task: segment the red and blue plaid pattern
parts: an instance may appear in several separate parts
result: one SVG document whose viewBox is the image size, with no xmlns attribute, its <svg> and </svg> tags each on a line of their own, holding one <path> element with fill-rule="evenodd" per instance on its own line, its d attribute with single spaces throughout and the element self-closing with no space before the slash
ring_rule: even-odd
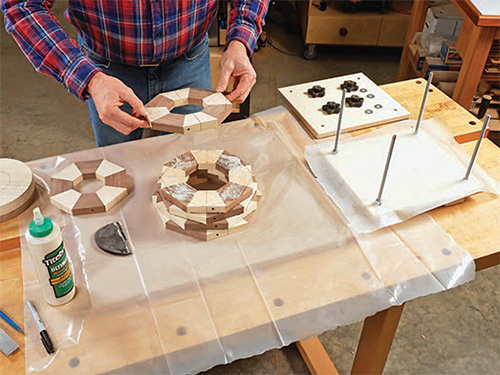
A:
<svg viewBox="0 0 500 375">
<path fill-rule="evenodd" d="M 110 61 L 137 66 L 159 63 L 178 57 L 202 40 L 216 14 L 217 0 L 69 0 L 69 6 L 65 16 L 77 29 L 85 47 Z M 81 99 L 86 99 L 85 89 L 93 76 L 100 70 L 66 33 L 50 11 L 55 0 L 1 0 L 1 8 L 5 16 L 6 31 L 10 32 L 37 71 L 53 76 L 65 86 L 67 90 Z M 261 32 L 269 0 L 232 0 L 232 8 L 227 38 L 227 43 L 233 40 L 238 40 L 244 43 L 249 51 L 253 51 L 257 39 Z"/>
</svg>

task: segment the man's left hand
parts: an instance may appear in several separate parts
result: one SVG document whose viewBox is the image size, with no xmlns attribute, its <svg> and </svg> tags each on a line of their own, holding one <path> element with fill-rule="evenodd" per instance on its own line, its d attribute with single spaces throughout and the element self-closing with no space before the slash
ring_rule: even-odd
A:
<svg viewBox="0 0 500 375">
<path fill-rule="evenodd" d="M 255 83 L 257 75 L 248 57 L 246 46 L 242 43 L 236 40 L 230 42 L 226 50 L 223 54 L 221 60 L 221 72 L 216 91 L 221 92 L 226 91 L 230 79 L 232 76 L 234 83 L 234 88 L 232 92 L 227 95 L 227 99 L 232 102 L 241 103 L 246 99 Z"/>
</svg>

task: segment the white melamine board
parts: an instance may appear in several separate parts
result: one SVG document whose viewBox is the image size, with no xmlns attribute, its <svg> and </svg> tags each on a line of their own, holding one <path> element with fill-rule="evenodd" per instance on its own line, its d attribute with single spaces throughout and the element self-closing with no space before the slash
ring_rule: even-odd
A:
<svg viewBox="0 0 500 375">
<path fill-rule="evenodd" d="M 341 140 L 338 154 L 332 154 L 332 142 L 327 142 L 306 148 L 307 161 L 320 183 L 343 212 L 356 231 L 361 232 L 370 232 L 386 226 L 398 223 L 418 214 L 468 196 L 477 192 L 498 189 L 498 184 L 488 178 L 478 165 L 474 166 L 473 172 L 468 180 L 463 180 L 469 159 L 451 137 L 447 140 L 440 138 L 438 129 L 429 129 L 439 123 L 432 120 L 423 121 L 419 134 L 414 134 L 414 121 L 407 121 L 357 137 Z M 381 181 L 391 139 L 393 133 L 398 135 L 395 145 L 382 198 L 382 205 L 375 204 Z"/>
<path fill-rule="evenodd" d="M 337 127 L 339 114 L 328 114 L 322 110 L 322 106 L 329 101 L 341 102 L 342 92 L 340 85 L 346 80 L 352 80 L 358 82 L 359 90 L 346 94 L 346 98 L 356 94 L 365 99 L 361 108 L 355 108 L 346 106 L 344 111 L 342 133 L 409 118 L 409 112 L 365 75 L 361 73 L 349 75 L 280 88 L 279 92 L 298 115 L 316 138 L 322 138 L 335 135 Z M 314 85 L 325 87 L 326 93 L 324 97 L 316 98 L 310 97 L 306 91 Z M 367 115 L 366 110 L 373 111 Z M 374 108 L 380 104 L 382 108 Z M 369 98 L 370 93 L 374 98 Z"/>
<path fill-rule="evenodd" d="M 470 0 L 473 5 L 477 8 L 482 15 L 489 16 L 496 16 L 500 15 L 500 1 L 496 0 Z"/>
</svg>

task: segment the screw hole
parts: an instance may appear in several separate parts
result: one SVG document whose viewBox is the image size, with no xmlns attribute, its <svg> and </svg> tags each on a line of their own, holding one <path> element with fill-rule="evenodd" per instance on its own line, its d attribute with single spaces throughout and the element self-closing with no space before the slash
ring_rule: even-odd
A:
<svg viewBox="0 0 500 375">
<path fill-rule="evenodd" d="M 75 357 L 74 357 L 70 359 L 68 365 L 72 368 L 78 367 L 80 363 L 80 362 L 79 358 Z"/>
<path fill-rule="evenodd" d="M 325 127 L 325 125 L 323 124 L 321 124 L 321 127 Z"/>
<path fill-rule="evenodd" d="M 433 92 L 434 91 L 431 87 L 431 89 L 429 89 L 429 92 Z"/>
<path fill-rule="evenodd" d="M 274 305 L 278 307 L 280 307 L 284 305 L 284 301 L 280 298 L 276 298 L 274 301 Z"/>
<path fill-rule="evenodd" d="M 469 124 L 473 126 L 477 124 L 475 121 L 469 121 Z"/>
<path fill-rule="evenodd" d="M 422 81 L 418 80 L 417 79 L 416 84 L 422 84 Z"/>
<path fill-rule="evenodd" d="M 187 329 L 185 327 L 181 326 L 176 329 L 176 334 L 180 336 L 182 336 L 186 334 L 187 333 Z"/>
</svg>

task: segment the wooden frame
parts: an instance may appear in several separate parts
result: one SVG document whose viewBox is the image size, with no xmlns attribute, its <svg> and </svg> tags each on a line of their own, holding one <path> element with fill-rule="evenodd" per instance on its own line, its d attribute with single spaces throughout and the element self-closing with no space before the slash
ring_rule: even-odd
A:
<svg viewBox="0 0 500 375">
<path fill-rule="evenodd" d="M 51 204 L 72 215 L 78 215 L 102 212 L 108 211 L 124 198 L 128 194 L 127 183 L 127 174 L 125 169 L 104 159 L 99 159 L 72 163 L 55 174 L 51 179 L 51 195 L 50 200 Z M 80 193 L 74 188 L 84 180 L 90 180 L 95 178 L 105 184 L 95 192 L 89 193 Z"/>
</svg>

